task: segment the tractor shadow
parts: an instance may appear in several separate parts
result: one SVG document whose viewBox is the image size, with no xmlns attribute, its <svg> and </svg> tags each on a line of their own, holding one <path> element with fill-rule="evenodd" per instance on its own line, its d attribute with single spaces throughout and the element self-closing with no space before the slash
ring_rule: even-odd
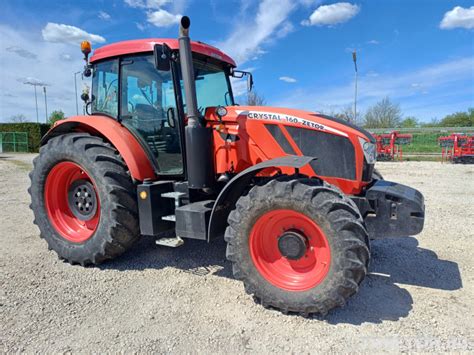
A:
<svg viewBox="0 0 474 355">
<path fill-rule="evenodd" d="M 458 264 L 452 261 L 439 259 L 436 253 L 430 250 L 418 247 L 418 239 L 409 237 L 407 238 L 377 240 L 372 242 L 372 256 L 368 274 L 357 294 L 349 300 L 345 307 L 334 310 L 324 319 L 331 324 L 337 324 L 344 323 L 358 325 L 365 323 L 380 323 L 385 320 L 395 321 L 408 316 L 413 306 L 413 299 L 405 285 L 448 291 L 452 291 L 462 288 L 462 281 Z"/>
<path fill-rule="evenodd" d="M 358 293 L 350 299 L 344 308 L 335 309 L 325 317 L 313 316 L 314 320 L 323 320 L 330 324 L 350 324 L 359 325 L 365 323 L 380 323 L 385 320 L 390 320 L 394 321 L 408 316 L 413 306 L 413 298 L 403 286 L 407 285 L 449 291 L 456 290 L 462 288 L 462 282 L 458 264 L 451 261 L 439 259 L 433 251 L 418 247 L 418 241 L 413 237 L 394 239 L 387 239 L 372 242 L 372 257 L 369 272 Z M 101 266 L 102 269 L 129 270 L 159 269 L 167 267 L 173 267 L 198 276 L 210 275 L 229 278 L 233 278 L 231 264 L 225 258 L 225 243 L 222 239 L 211 243 L 195 240 L 186 240 L 184 245 L 176 249 L 156 246 L 153 239 L 144 237 L 125 256 Z"/>
</svg>

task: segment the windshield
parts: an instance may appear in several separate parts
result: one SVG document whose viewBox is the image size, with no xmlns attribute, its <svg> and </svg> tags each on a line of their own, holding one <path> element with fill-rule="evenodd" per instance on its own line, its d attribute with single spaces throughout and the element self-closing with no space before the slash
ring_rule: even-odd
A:
<svg viewBox="0 0 474 355">
<path fill-rule="evenodd" d="M 233 97 L 231 93 L 230 85 L 227 74 L 222 67 L 212 64 L 203 62 L 195 59 L 193 63 L 194 68 L 197 100 L 199 110 L 203 115 L 206 108 L 210 107 L 234 105 Z M 185 103 L 185 93 L 182 78 L 181 81 L 181 85 L 183 96 L 183 100 Z"/>
</svg>

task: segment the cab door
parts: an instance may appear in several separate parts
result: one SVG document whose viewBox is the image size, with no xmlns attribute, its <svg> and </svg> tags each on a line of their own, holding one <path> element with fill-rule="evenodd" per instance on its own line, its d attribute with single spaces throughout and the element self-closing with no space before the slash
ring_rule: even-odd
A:
<svg viewBox="0 0 474 355">
<path fill-rule="evenodd" d="M 154 157 L 159 175 L 183 175 L 183 163 L 182 146 L 176 96 L 175 94 L 172 71 L 156 70 L 153 55 L 148 54 L 128 57 L 121 59 L 120 88 L 121 93 L 120 106 L 120 117 L 123 123 L 134 133 L 139 136 Z"/>
</svg>

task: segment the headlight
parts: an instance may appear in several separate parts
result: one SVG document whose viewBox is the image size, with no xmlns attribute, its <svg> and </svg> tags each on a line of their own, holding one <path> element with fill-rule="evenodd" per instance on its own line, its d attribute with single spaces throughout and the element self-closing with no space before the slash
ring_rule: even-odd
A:
<svg viewBox="0 0 474 355">
<path fill-rule="evenodd" d="M 369 142 L 363 138 L 359 137 L 359 142 L 364 153 L 365 158 L 368 164 L 374 164 L 376 161 L 376 144 Z"/>
</svg>

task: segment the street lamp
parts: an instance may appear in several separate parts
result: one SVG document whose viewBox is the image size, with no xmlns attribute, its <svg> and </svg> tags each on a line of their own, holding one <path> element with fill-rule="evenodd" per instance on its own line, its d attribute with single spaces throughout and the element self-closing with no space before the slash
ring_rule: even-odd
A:
<svg viewBox="0 0 474 355">
<path fill-rule="evenodd" d="M 355 84 L 354 103 L 354 123 L 358 124 L 357 123 L 357 84 L 358 78 L 357 59 L 357 54 L 355 49 L 352 53 L 353 60 L 354 64 L 355 72 Z"/>
<path fill-rule="evenodd" d="M 37 98 L 37 92 L 36 88 L 37 86 L 41 86 L 41 83 L 36 83 L 29 81 L 25 81 L 24 84 L 33 86 L 34 87 L 35 97 L 35 103 L 36 113 L 37 123 L 39 123 L 38 105 Z"/>
<path fill-rule="evenodd" d="M 45 87 L 49 85 L 45 83 L 44 83 L 37 79 L 29 77 L 28 76 L 24 81 L 22 79 L 17 80 L 19 81 L 23 81 L 23 85 L 24 84 L 27 85 L 30 85 L 34 87 L 35 97 L 35 103 L 36 113 L 37 123 L 39 123 L 38 103 L 37 96 L 37 86 L 39 86 L 43 87 L 43 91 L 45 96 L 46 114 L 46 118 L 47 116 L 47 108 L 46 93 L 46 89 Z"/>
<path fill-rule="evenodd" d="M 78 100 L 77 83 L 77 74 L 83 73 L 80 71 L 74 73 L 74 77 L 75 93 L 76 110 L 76 114 L 79 115 L 78 108 Z"/>
<path fill-rule="evenodd" d="M 48 116 L 47 99 L 46 86 L 43 86 L 43 89 L 45 101 L 45 123 L 48 123 Z"/>
</svg>

